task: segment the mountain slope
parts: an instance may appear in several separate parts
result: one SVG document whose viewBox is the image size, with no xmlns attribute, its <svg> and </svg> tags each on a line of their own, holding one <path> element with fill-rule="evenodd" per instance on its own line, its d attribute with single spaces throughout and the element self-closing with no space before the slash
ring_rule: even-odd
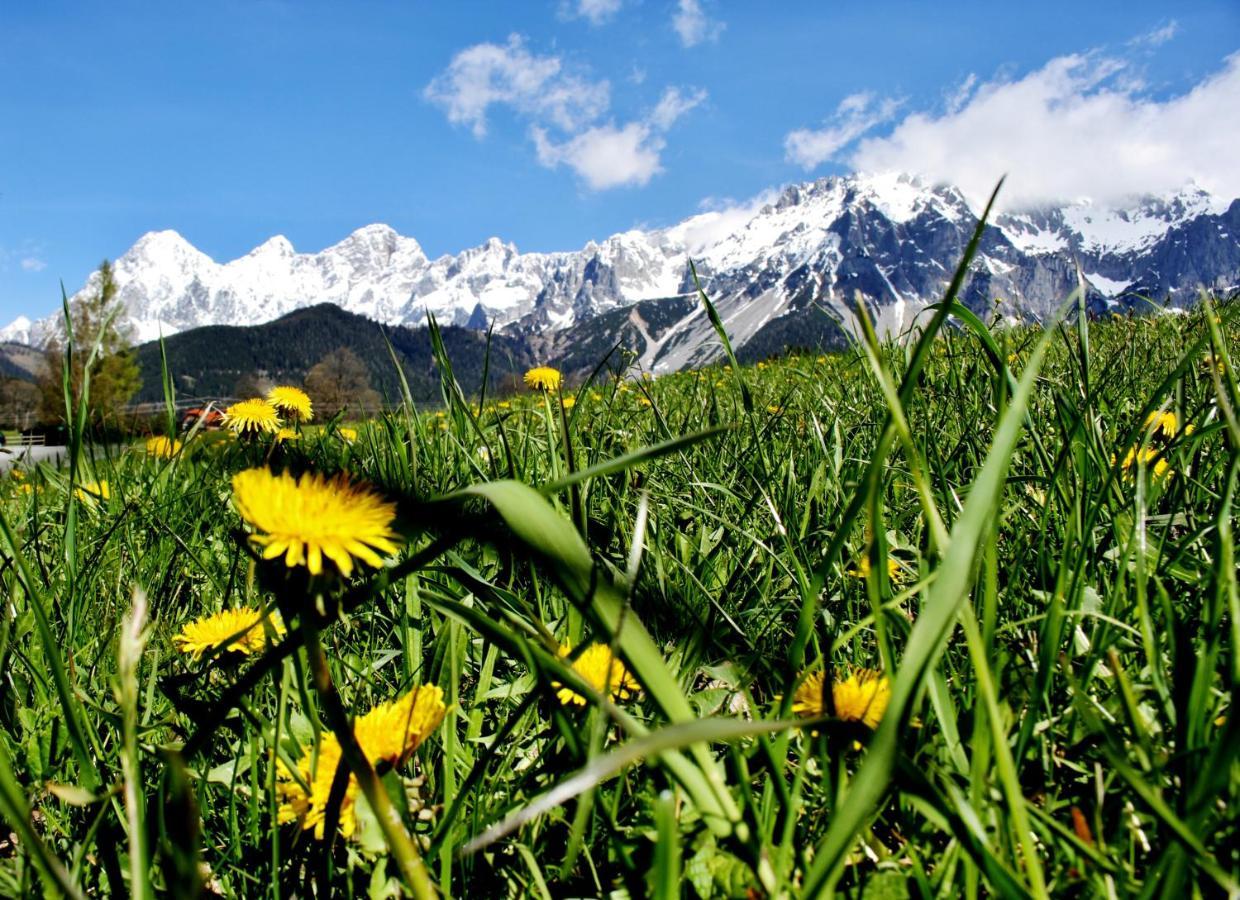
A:
<svg viewBox="0 0 1240 900">
<path fill-rule="evenodd" d="M 326 302 L 388 325 L 421 325 L 430 311 L 443 323 L 479 329 L 492 322 L 513 339 L 544 335 L 554 345 L 592 319 L 628 323 L 624 310 L 693 294 L 690 258 L 739 349 L 757 339 L 764 348 L 812 334 L 814 343 L 830 343 L 850 329 L 857 296 L 870 304 L 880 329 L 895 334 L 908 326 L 926 305 L 939 299 L 978 220 L 958 190 L 897 173 L 826 178 L 785 188 L 775 201 L 736 219 L 709 212 L 664 229 L 627 231 L 574 252 L 524 253 L 498 239 L 430 261 L 417 242 L 381 225 L 366 226 L 321 253 L 298 254 L 284 237 L 273 238 L 240 259 L 220 265 L 173 232 L 148 233 L 114 263 L 121 296 L 140 340 L 204 325 L 264 323 L 311 304 Z M 1051 313 L 1076 286 L 1078 263 L 1089 281 L 1091 304 L 1098 308 L 1131 300 L 1137 292 L 1177 304 L 1190 302 L 1202 284 L 1224 292 L 1240 284 L 1240 209 L 1194 187 L 1169 196 L 1138 198 L 1123 208 L 1104 208 L 1088 202 L 1003 214 L 988 225 L 961 300 L 980 312 L 1001 298 L 1006 315 L 1037 319 Z M 691 305 L 675 317 L 658 338 L 643 339 L 642 359 L 650 368 L 671 369 L 700 363 L 716 353 L 712 329 L 699 308 Z M 0 339 L 42 344 L 55 327 L 54 317 L 32 322 L 21 318 L 0 332 Z"/>
<path fill-rule="evenodd" d="M 341 347 L 348 347 L 360 357 L 368 369 L 373 386 L 389 400 L 400 397 L 400 382 L 384 339 L 385 332 L 400 362 L 415 401 L 438 400 L 440 382 L 427 330 L 385 326 L 327 303 L 289 313 L 275 321 L 255 326 L 205 326 L 165 338 L 165 347 L 178 396 L 217 398 L 234 396 L 239 379 L 261 372 L 274 381 L 300 384 L 311 367 L 327 354 Z M 467 392 L 477 391 L 487 349 L 485 334 L 455 326 L 447 326 L 441 331 L 456 378 Z M 490 347 L 490 379 L 494 387 L 520 376 L 533 362 L 523 339 L 496 335 Z M 135 349 L 143 384 L 135 403 L 162 399 L 161 359 L 158 342 L 148 342 Z"/>
</svg>

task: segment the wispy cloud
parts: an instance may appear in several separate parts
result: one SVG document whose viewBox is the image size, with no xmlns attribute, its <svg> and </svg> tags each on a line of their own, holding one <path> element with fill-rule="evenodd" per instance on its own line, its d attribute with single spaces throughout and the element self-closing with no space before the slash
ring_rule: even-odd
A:
<svg viewBox="0 0 1240 900">
<path fill-rule="evenodd" d="M 576 0 L 572 2 L 565 0 L 561 5 L 560 11 L 562 16 L 566 18 L 582 18 L 587 20 L 591 25 L 600 26 L 611 20 L 619 11 L 623 5 L 624 0 Z"/>
<path fill-rule="evenodd" d="M 702 0 L 678 0 L 677 6 L 672 18 L 672 27 L 684 47 L 692 47 L 704 42 L 717 40 L 726 26 L 723 22 L 710 17 L 703 6 Z"/>
<path fill-rule="evenodd" d="M 548 168 L 569 167 L 592 191 L 646 183 L 662 170 L 661 154 L 666 145 L 666 134 L 676 122 L 706 99 L 706 91 L 693 88 L 667 87 L 656 105 L 642 118 L 622 123 L 602 121 L 610 106 L 610 86 L 606 80 L 595 80 L 582 71 L 571 71 L 560 56 L 532 54 L 521 36 L 512 35 L 506 44 L 480 44 L 461 50 L 423 92 L 427 100 L 443 108 L 450 122 L 469 127 L 476 138 L 483 139 L 487 133 L 489 110 L 497 105 L 509 108 L 525 121 L 539 163 Z"/>
<path fill-rule="evenodd" d="M 1160 47 L 1175 37 L 1179 30 L 1178 22 L 1174 19 L 1130 40 L 1128 45 L 1152 48 Z"/>
<path fill-rule="evenodd" d="M 764 207 L 778 199 L 779 191 L 775 189 L 768 189 L 747 200 L 739 201 L 732 198 L 707 197 L 700 202 L 699 207 L 702 211 L 682 224 L 682 237 L 690 255 L 699 253 L 738 231 Z"/>
<path fill-rule="evenodd" d="M 839 104 L 830 120 L 820 129 L 796 129 L 785 137 L 785 151 L 788 159 L 806 169 L 812 169 L 831 159 L 842 149 L 875 127 L 891 119 L 900 105 L 900 101 L 888 98 L 876 101 L 872 93 L 862 92 L 847 96 Z"/>
<path fill-rule="evenodd" d="M 676 86 L 666 89 L 659 102 L 648 118 L 650 123 L 660 130 L 666 131 L 672 127 L 679 118 L 705 101 L 708 93 L 702 89 L 694 89 L 682 90 Z"/>
<path fill-rule="evenodd" d="M 592 190 L 647 184 L 653 176 L 661 172 L 661 153 L 667 144 L 664 135 L 684 115 L 703 102 L 707 95 L 705 90 L 670 87 L 664 93 L 659 102 L 645 119 L 618 126 L 609 123 L 588 129 L 559 144 L 549 138 L 545 129 L 534 127 L 531 131 L 540 163 L 550 168 L 568 164 Z"/>
<path fill-rule="evenodd" d="M 46 269 L 47 265 L 46 261 L 40 258 L 32 256 L 22 257 L 19 263 L 22 270 L 29 272 L 40 272 Z"/>
<path fill-rule="evenodd" d="M 527 116 L 547 119 L 565 130 L 573 130 L 596 118 L 608 108 L 610 87 L 606 80 L 595 81 L 576 73 L 567 72 L 561 57 L 541 56 L 529 52 L 521 35 L 511 35 L 506 44 L 481 43 L 462 50 L 453 58 L 446 71 L 437 76 L 424 90 L 425 98 L 444 108 L 450 122 L 469 126 L 478 139 L 486 135 L 488 109 L 494 105 L 507 105 Z"/>
</svg>

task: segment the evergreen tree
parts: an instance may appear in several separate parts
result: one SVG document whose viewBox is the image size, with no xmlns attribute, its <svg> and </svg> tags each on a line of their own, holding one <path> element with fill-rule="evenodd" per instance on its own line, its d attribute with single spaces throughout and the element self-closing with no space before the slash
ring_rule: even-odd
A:
<svg viewBox="0 0 1240 900">
<path fill-rule="evenodd" d="M 123 322 L 124 309 L 118 298 L 118 289 L 110 261 L 104 260 L 99 267 L 94 289 L 70 302 L 74 351 L 69 361 L 70 393 L 75 410 L 80 401 L 85 380 L 87 362 L 95 352 L 91 365 L 87 409 L 88 423 L 94 427 L 118 425 L 125 407 L 141 385 L 138 366 L 131 351 L 130 330 Z M 48 371 L 41 381 L 40 419 L 51 425 L 66 420 L 63 380 L 68 331 L 62 316 L 61 332 L 50 341 L 47 350 Z"/>
</svg>

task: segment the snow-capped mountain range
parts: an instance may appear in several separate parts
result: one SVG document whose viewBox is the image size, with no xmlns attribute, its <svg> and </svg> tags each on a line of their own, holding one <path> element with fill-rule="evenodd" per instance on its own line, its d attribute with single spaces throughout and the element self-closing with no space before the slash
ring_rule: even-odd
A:
<svg viewBox="0 0 1240 900">
<path fill-rule="evenodd" d="M 327 302 L 386 324 L 422 325 L 429 310 L 443 323 L 482 328 L 494 320 L 500 328 L 532 335 L 565 332 L 601 314 L 642 301 L 691 294 L 690 257 L 738 347 L 770 327 L 794 334 L 798 320 L 826 312 L 847 328 L 857 292 L 872 302 L 881 328 L 898 332 L 925 305 L 938 301 L 978 220 L 959 190 L 899 174 L 830 177 L 785 188 L 772 202 L 743 214 L 707 212 L 664 229 L 630 230 L 570 252 L 526 253 L 495 238 L 475 248 L 430 260 L 416 241 L 382 225 L 368 225 L 320 253 L 298 253 L 284 236 L 273 237 L 240 259 L 218 264 L 173 231 L 149 232 L 115 261 L 115 275 L 136 341 L 211 324 L 262 324 L 301 307 Z M 1172 196 L 1139 198 L 1119 208 L 1083 202 L 1001 215 L 988 228 L 961 300 L 981 311 L 1001 297 L 1005 313 L 1039 318 L 1057 307 L 1076 286 L 1078 261 L 1091 287 L 1091 302 L 1106 305 L 1134 292 L 1183 305 L 1202 287 L 1225 291 L 1240 285 L 1240 202 L 1190 187 Z M 699 363 L 716 352 L 709 323 L 699 307 L 643 341 L 643 363 L 664 370 Z M 58 313 L 33 322 L 23 316 L 0 331 L 0 339 L 42 346 L 57 328 Z M 97 274 L 81 290 L 95 290 Z"/>
</svg>

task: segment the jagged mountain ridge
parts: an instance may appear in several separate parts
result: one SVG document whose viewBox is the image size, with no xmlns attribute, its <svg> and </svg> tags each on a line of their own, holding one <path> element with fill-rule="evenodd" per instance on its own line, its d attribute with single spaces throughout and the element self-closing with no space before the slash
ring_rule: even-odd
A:
<svg viewBox="0 0 1240 900">
<path fill-rule="evenodd" d="M 138 340 L 209 324 L 259 324 L 315 303 L 326 302 L 389 325 L 421 325 L 429 310 L 443 323 L 480 328 L 493 321 L 505 331 L 561 342 L 570 331 L 603 314 L 648 301 L 691 294 L 690 256 L 737 346 L 806 334 L 824 338 L 850 326 L 852 300 L 857 293 L 871 301 L 881 328 L 898 332 L 925 305 L 939 299 L 978 220 L 959 190 L 898 174 L 830 177 L 788 187 L 774 201 L 741 218 L 708 212 L 665 229 L 630 230 L 572 252 L 524 253 L 498 239 L 430 261 L 416 241 L 381 225 L 367 226 L 320 253 L 298 254 L 284 237 L 273 238 L 238 260 L 218 264 L 172 231 L 148 233 L 114 263 L 121 296 Z M 1194 187 L 1171 196 L 1138 199 L 1120 209 L 1082 202 L 997 216 L 987 228 L 962 300 L 980 310 L 999 297 L 1012 316 L 1038 318 L 1053 310 L 1075 288 L 1077 260 L 1091 283 L 1091 302 L 1104 306 L 1135 290 L 1188 303 L 1201 285 L 1225 291 L 1240 283 L 1240 201 L 1228 203 Z M 643 341 L 642 363 L 663 370 L 699 363 L 716 352 L 711 327 L 699 307 L 693 306 L 676 321 Z M 0 332 L 0 338 L 39 344 L 52 332 L 54 317 L 32 323 L 21 319 Z"/>
</svg>

